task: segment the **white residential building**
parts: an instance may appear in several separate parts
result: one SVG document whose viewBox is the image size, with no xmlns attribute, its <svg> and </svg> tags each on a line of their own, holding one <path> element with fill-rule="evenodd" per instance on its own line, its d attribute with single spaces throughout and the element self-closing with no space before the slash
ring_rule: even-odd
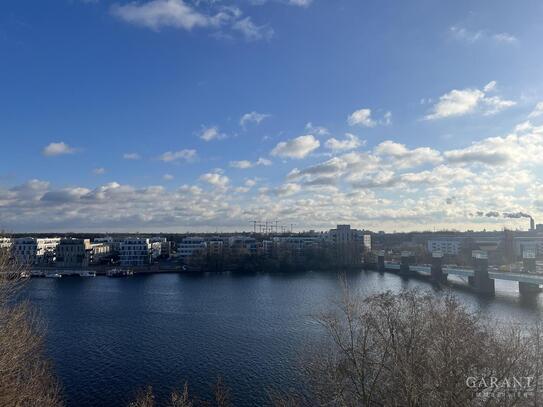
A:
<svg viewBox="0 0 543 407">
<path fill-rule="evenodd" d="M 115 238 L 108 236 L 104 237 L 95 238 L 92 243 L 99 243 L 108 244 L 110 247 L 110 251 L 117 253 L 119 253 L 121 244 L 124 240 L 124 238 Z"/>
<path fill-rule="evenodd" d="M 12 245 L 12 254 L 14 258 L 18 263 L 27 265 L 36 264 L 40 265 L 47 264 L 54 262 L 56 254 L 56 249 L 60 242 L 61 238 L 38 238 L 27 237 L 15 239 Z"/>
<path fill-rule="evenodd" d="M 160 257 L 162 253 L 162 242 L 152 242 L 150 243 L 151 247 L 151 253 L 152 259 L 156 259 Z"/>
<path fill-rule="evenodd" d="M 143 266 L 149 264 L 151 259 L 151 245 L 149 239 L 137 238 L 127 238 L 120 243 L 120 263 L 122 267 L 137 266 Z"/>
<path fill-rule="evenodd" d="M 462 247 L 462 243 L 464 239 L 455 237 L 441 237 L 437 238 L 429 239 L 427 243 L 427 248 L 430 253 L 436 252 L 440 252 L 445 255 L 451 255 L 455 256 L 459 254 Z"/>
<path fill-rule="evenodd" d="M 167 238 L 158 236 L 159 237 L 152 237 L 150 240 L 152 247 L 153 254 L 153 258 L 157 258 L 159 257 L 164 258 L 168 258 L 171 256 L 172 248 L 172 242 L 167 240 Z"/>
<path fill-rule="evenodd" d="M 105 261 L 109 261 L 111 257 L 112 253 L 112 245 L 109 243 L 91 243 L 92 254 L 90 260 L 92 264 L 99 264 Z"/>
</svg>

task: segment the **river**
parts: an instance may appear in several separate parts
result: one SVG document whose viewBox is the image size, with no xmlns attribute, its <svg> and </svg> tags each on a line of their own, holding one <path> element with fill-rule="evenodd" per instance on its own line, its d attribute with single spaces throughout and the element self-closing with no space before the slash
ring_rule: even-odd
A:
<svg viewBox="0 0 543 407">
<path fill-rule="evenodd" d="M 39 311 L 47 326 L 46 350 L 62 383 L 68 406 L 124 406 L 138 389 L 152 384 L 159 397 L 164 397 L 171 389 L 188 381 L 193 392 L 201 397 L 210 396 L 212 383 L 220 375 L 230 389 L 234 404 L 241 407 L 267 404 L 269 388 L 289 389 L 302 386 L 298 366 L 307 348 L 318 341 L 321 332 L 311 316 L 329 309 L 342 292 L 336 273 L 308 273 L 290 275 L 244 275 L 218 274 L 190 275 L 165 274 L 119 278 L 96 277 L 92 278 L 30 279 L 23 293 Z M 456 296 L 471 309 L 506 323 L 528 323 L 540 317 L 543 310 L 543 295 L 533 298 L 520 297 L 516 285 L 509 282 L 496 282 L 496 298 L 482 298 L 466 290 L 455 290 Z M 428 283 L 416 280 L 405 281 L 396 275 L 362 271 L 350 273 L 347 278 L 351 288 L 365 295 L 388 290 L 397 291 L 407 287 L 434 290 Z"/>
</svg>

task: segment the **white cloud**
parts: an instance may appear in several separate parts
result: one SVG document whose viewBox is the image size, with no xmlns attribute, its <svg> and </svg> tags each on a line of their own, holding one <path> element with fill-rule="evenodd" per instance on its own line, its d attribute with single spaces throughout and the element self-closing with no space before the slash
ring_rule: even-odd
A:
<svg viewBox="0 0 543 407">
<path fill-rule="evenodd" d="M 532 165 L 540 162 L 540 158 L 543 154 L 543 127 L 538 128 L 526 123 L 522 123 L 515 128 L 516 133 L 510 134 L 504 137 L 491 137 L 474 143 L 466 148 L 447 151 L 444 154 L 445 158 L 451 163 L 472 164 L 476 163 L 490 166 L 507 166 L 507 170 L 513 170 L 515 166 L 526 165 Z"/>
<path fill-rule="evenodd" d="M 392 124 L 392 113 L 389 111 L 387 111 L 384 115 L 382 120 L 381 121 L 382 124 L 386 126 Z"/>
<path fill-rule="evenodd" d="M 170 181 L 174 179 L 174 176 L 170 174 L 165 174 L 164 173 L 163 178 L 166 181 Z"/>
<path fill-rule="evenodd" d="M 440 152 L 429 147 L 421 147 L 413 149 L 408 149 L 405 145 L 389 140 L 387 140 L 376 146 L 374 150 L 374 154 L 381 157 L 386 157 L 386 160 L 393 166 L 397 168 L 409 168 L 419 166 L 425 164 L 437 164 L 441 162 L 442 158 Z"/>
<path fill-rule="evenodd" d="M 484 35 L 482 31 L 471 31 L 463 27 L 457 26 L 451 26 L 449 29 L 454 38 L 472 43 L 477 41 L 481 39 Z"/>
<path fill-rule="evenodd" d="M 313 0 L 276 0 L 276 1 L 287 5 L 294 6 L 303 7 L 307 7 L 313 3 Z M 249 0 L 250 3 L 254 5 L 263 5 L 271 1 L 272 0 Z"/>
<path fill-rule="evenodd" d="M 260 157 L 256 162 L 256 165 L 264 166 L 268 166 L 272 165 L 272 161 L 268 159 Z"/>
<path fill-rule="evenodd" d="M 161 155 L 159 159 L 162 161 L 167 162 L 183 161 L 188 162 L 194 161 L 197 157 L 197 153 L 196 150 L 190 149 L 184 149 L 179 151 L 173 152 L 168 151 Z"/>
<path fill-rule="evenodd" d="M 456 25 L 450 27 L 449 31 L 453 38 L 457 40 L 465 42 L 470 44 L 474 44 L 483 41 L 489 42 L 489 41 L 500 44 L 513 44 L 519 41 L 517 39 L 514 35 L 506 32 L 492 33 L 485 30 L 471 30 L 461 26 Z"/>
<path fill-rule="evenodd" d="M 307 7 L 314 1 L 312 0 L 288 0 L 288 4 L 296 6 Z"/>
<path fill-rule="evenodd" d="M 269 166 L 272 164 L 271 160 L 262 157 L 257 160 L 258 161 L 252 162 L 248 160 L 232 161 L 229 164 L 230 167 L 240 169 L 247 169 L 252 168 L 258 166 Z"/>
<path fill-rule="evenodd" d="M 249 188 L 250 188 L 254 187 L 257 183 L 257 180 L 255 179 L 247 179 L 246 181 L 245 179 L 244 185 Z"/>
<path fill-rule="evenodd" d="M 497 137 L 489 137 L 455 149 L 439 151 L 427 145 L 407 146 L 397 141 L 386 140 L 367 151 L 352 151 L 338 154 L 312 166 L 293 168 L 284 181 L 277 181 L 275 177 L 258 179 L 251 175 L 239 181 L 231 180 L 220 170 L 212 170 L 193 180 L 197 185 L 187 184 L 177 189 L 154 185 L 139 187 L 111 182 L 93 189 L 82 186 L 55 186 L 44 180 L 33 180 L 10 188 L 0 186 L 0 219 L 3 227 L 16 231 L 157 231 L 213 231 L 218 227 L 226 231 L 248 229 L 252 219 L 279 219 L 285 224 L 296 223 L 300 229 L 327 229 L 338 223 L 349 223 L 356 227 L 378 230 L 419 230 L 433 227 L 444 228 L 501 230 L 504 226 L 512 228 L 527 226 L 525 221 L 483 215 L 492 212 L 526 212 L 537 218 L 543 218 L 543 183 L 539 174 L 543 147 L 543 127 L 529 122 L 521 122 L 510 133 Z M 259 160 L 250 160 L 254 167 Z M 177 155 L 170 153 L 173 162 Z M 169 177 L 158 177 L 167 182 Z"/>
<path fill-rule="evenodd" d="M 244 38 L 249 41 L 255 41 L 263 39 L 268 40 L 272 38 L 274 34 L 274 30 L 270 27 L 265 25 L 259 26 L 254 23 L 250 17 L 245 17 L 234 22 L 231 26 L 233 30 L 236 30 L 243 34 Z"/>
<path fill-rule="evenodd" d="M 497 96 L 491 97 L 485 97 L 482 101 L 485 106 L 483 112 L 484 115 L 493 115 L 516 105 L 516 102 L 509 100 L 504 100 Z"/>
<path fill-rule="evenodd" d="M 206 127 L 202 128 L 201 133 L 200 131 L 199 137 L 203 140 L 208 142 L 214 140 L 219 140 L 227 138 L 226 134 L 220 132 L 218 127 L 217 126 L 213 126 L 211 127 Z"/>
<path fill-rule="evenodd" d="M 496 88 L 497 84 L 498 83 L 494 80 L 484 86 L 483 91 L 486 93 L 494 91 Z"/>
<path fill-rule="evenodd" d="M 484 96 L 483 92 L 477 89 L 465 89 L 463 90 L 454 90 L 440 97 L 439 102 L 434 107 L 432 113 L 426 116 L 426 119 L 431 120 L 443 118 L 447 117 L 460 116 L 473 112 L 476 108 Z"/>
<path fill-rule="evenodd" d="M 48 145 L 42 150 L 42 154 L 46 156 L 57 156 L 61 155 L 72 154 L 76 152 L 76 149 L 72 147 L 63 142 L 53 142 Z"/>
<path fill-rule="evenodd" d="M 492 35 L 493 39 L 500 43 L 515 44 L 518 40 L 514 35 L 504 32 L 500 33 L 499 33 Z"/>
<path fill-rule="evenodd" d="M 222 38 L 232 38 L 231 32 L 239 32 L 248 42 L 263 39 L 270 40 L 274 33 L 273 28 L 266 25 L 256 25 L 249 16 L 243 16 L 243 12 L 238 7 L 222 5 L 214 1 L 201 1 L 189 2 L 185 0 L 152 0 L 145 2 L 130 2 L 122 5 L 114 4 L 110 10 L 113 15 L 127 23 L 151 29 L 157 31 L 165 27 L 180 29 L 190 31 L 196 28 L 206 28 L 214 31 L 213 37 Z M 223 31 L 228 29 L 230 32 Z"/>
<path fill-rule="evenodd" d="M 479 112 L 485 115 L 492 115 L 515 105 L 516 101 L 506 100 L 498 96 L 488 96 L 488 93 L 494 91 L 496 87 L 496 81 L 492 81 L 485 85 L 484 90 L 469 88 L 459 90 L 455 89 L 441 96 L 438 102 L 433 106 L 432 111 L 424 118 L 427 120 L 433 120 L 451 117 L 456 117 Z"/>
<path fill-rule="evenodd" d="M 124 154 L 123 155 L 123 159 L 128 160 L 138 160 L 142 157 L 137 153 L 126 153 Z"/>
<path fill-rule="evenodd" d="M 96 175 L 102 175 L 106 173 L 106 169 L 102 167 L 98 167 L 93 170 L 93 173 Z"/>
<path fill-rule="evenodd" d="M 320 147 L 320 142 L 312 135 L 305 135 L 287 141 L 279 142 L 276 146 L 271 152 L 272 155 L 287 158 L 300 159 L 305 157 L 315 150 Z"/>
<path fill-rule="evenodd" d="M 330 134 L 329 130 L 325 127 L 321 126 L 315 126 L 310 122 L 308 122 L 305 127 L 305 129 L 308 133 L 313 134 L 317 136 L 326 136 Z"/>
<path fill-rule="evenodd" d="M 227 189 L 230 181 L 228 177 L 218 172 L 213 172 L 211 173 L 207 173 L 200 176 L 200 180 L 205 182 L 215 187 L 221 189 Z"/>
<path fill-rule="evenodd" d="M 538 102 L 533 111 L 530 113 L 528 117 L 531 118 L 535 118 L 540 116 L 543 115 L 543 102 Z"/>
<path fill-rule="evenodd" d="M 254 112 L 247 113 L 242 116 L 240 120 L 240 126 L 244 128 L 250 123 L 260 124 L 263 120 L 270 117 L 272 115 L 260 113 L 253 111 Z"/>
<path fill-rule="evenodd" d="M 274 190 L 274 193 L 280 196 L 288 196 L 293 195 L 301 191 L 301 187 L 299 184 L 295 183 L 287 183 L 283 185 Z"/>
<path fill-rule="evenodd" d="M 335 138 L 331 138 L 326 141 L 325 147 L 334 151 L 351 150 L 356 149 L 361 146 L 365 144 L 365 141 L 361 141 L 358 137 L 352 134 L 347 133 L 345 139 L 339 140 Z"/>
<path fill-rule="evenodd" d="M 348 124 L 352 126 L 359 125 L 367 127 L 374 127 L 377 123 L 372 119 L 371 114 L 371 109 L 364 108 L 354 111 L 348 118 Z"/>
<path fill-rule="evenodd" d="M 122 5 L 116 4 L 112 6 L 111 11 L 117 17 L 129 23 L 146 27 L 154 30 L 158 30 L 163 27 L 168 27 L 181 28 L 187 30 L 191 30 L 195 27 L 201 27 L 218 26 L 224 19 L 226 15 L 219 14 L 212 16 L 201 13 L 186 3 L 182 0 L 154 0 L 147 2 L 132 2 Z"/>
<path fill-rule="evenodd" d="M 242 160 L 240 161 L 231 161 L 229 164 L 230 167 L 240 169 L 246 169 L 251 168 L 253 167 L 253 163 L 250 161 L 246 160 Z"/>
</svg>

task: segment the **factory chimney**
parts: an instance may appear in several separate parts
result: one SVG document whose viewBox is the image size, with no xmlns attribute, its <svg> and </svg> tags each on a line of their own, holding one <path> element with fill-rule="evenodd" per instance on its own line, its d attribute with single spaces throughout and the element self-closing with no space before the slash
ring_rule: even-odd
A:
<svg viewBox="0 0 543 407">
<path fill-rule="evenodd" d="M 530 231 L 534 231 L 535 229 L 535 222 L 533 218 L 533 217 L 530 216 Z"/>
</svg>

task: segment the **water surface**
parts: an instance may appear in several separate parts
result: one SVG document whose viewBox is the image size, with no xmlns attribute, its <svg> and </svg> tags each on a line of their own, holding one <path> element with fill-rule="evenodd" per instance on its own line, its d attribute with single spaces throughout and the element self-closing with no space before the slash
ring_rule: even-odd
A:
<svg viewBox="0 0 543 407">
<path fill-rule="evenodd" d="M 104 277 L 86 278 L 30 279 L 25 292 L 47 322 L 47 349 L 62 382 L 68 406 L 109 406 L 126 405 L 136 391 L 150 384 L 162 398 L 173 388 L 188 381 L 193 391 L 202 397 L 210 395 L 210 385 L 218 376 L 222 377 L 231 390 L 233 400 L 238 407 L 267 404 L 267 390 L 272 387 L 286 389 L 303 385 L 297 367 L 308 345 L 317 343 L 321 333 L 312 316 L 329 309 L 342 292 L 336 273 L 305 273 L 293 275 L 275 275 L 259 274 L 238 276 L 229 274 L 179 275 L 173 274 L 142 276 L 118 279 Z M 528 323 L 540 317 L 543 307 L 543 295 L 528 299 L 519 296 L 517 286 L 510 282 L 496 282 L 497 296 L 493 299 L 481 298 L 465 290 L 454 290 L 458 297 L 472 309 L 507 323 Z M 361 271 L 348 274 L 349 286 L 365 295 L 377 292 L 418 287 L 425 290 L 434 290 L 426 282 L 414 280 L 406 281 L 395 275 Z"/>
</svg>

